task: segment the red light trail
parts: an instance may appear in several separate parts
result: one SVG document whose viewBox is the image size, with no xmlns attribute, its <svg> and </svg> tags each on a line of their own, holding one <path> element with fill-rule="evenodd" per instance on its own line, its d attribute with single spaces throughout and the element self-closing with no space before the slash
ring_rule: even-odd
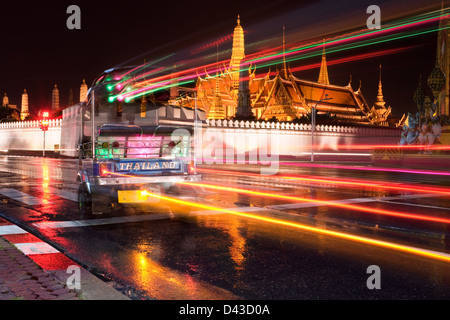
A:
<svg viewBox="0 0 450 320">
<path fill-rule="evenodd" d="M 317 164 L 309 163 L 285 162 L 280 162 L 279 165 L 285 165 L 305 167 L 329 168 L 332 169 L 354 170 L 365 171 L 393 172 L 402 173 L 420 174 L 427 175 L 435 175 L 450 176 L 450 172 L 444 171 L 421 170 L 409 169 L 398 169 L 386 167 L 358 167 L 354 166 L 334 165 Z"/>
<path fill-rule="evenodd" d="M 450 219 L 431 216 L 427 216 L 409 213 L 406 213 L 389 210 L 372 208 L 355 205 L 338 203 L 331 201 L 314 199 L 292 196 L 276 194 L 261 192 L 238 188 L 215 185 L 199 183 L 183 182 L 178 183 L 184 185 L 203 187 L 209 189 L 239 193 L 248 194 L 256 196 L 263 196 L 263 197 L 280 199 L 292 201 L 297 201 L 321 204 L 327 206 L 331 206 L 355 211 L 359 211 L 395 217 L 402 218 L 441 223 L 450 224 Z"/>
</svg>

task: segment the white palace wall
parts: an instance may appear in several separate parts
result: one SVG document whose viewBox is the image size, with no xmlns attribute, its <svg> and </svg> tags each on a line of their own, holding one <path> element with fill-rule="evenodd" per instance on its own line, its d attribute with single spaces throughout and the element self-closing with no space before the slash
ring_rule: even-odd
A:
<svg viewBox="0 0 450 320">
<path fill-rule="evenodd" d="M 311 125 L 285 123 L 281 123 L 216 120 L 207 120 L 203 124 L 200 136 L 202 144 L 202 155 L 205 162 L 215 158 L 233 159 L 248 159 L 256 154 L 264 156 L 264 151 L 267 156 L 274 152 L 281 156 L 291 156 L 298 157 L 310 155 L 311 147 Z M 317 125 L 314 135 L 314 152 L 321 153 L 346 152 L 350 153 L 361 152 L 361 148 L 355 148 L 355 146 L 387 145 L 397 145 L 400 139 L 401 129 L 382 127 L 353 127 Z M 46 133 L 45 150 L 50 151 L 60 151 L 63 156 L 76 156 L 76 146 L 80 131 L 80 124 L 79 115 L 74 108 L 69 108 L 63 111 L 63 119 L 51 120 L 49 129 Z M 0 123 L 0 150 L 29 151 L 43 151 L 43 133 L 39 127 L 38 121 L 22 121 L 24 122 Z"/>
<path fill-rule="evenodd" d="M 44 132 L 39 127 L 39 121 L 20 121 L 22 122 L 0 123 L 0 150 L 5 151 L 9 150 L 20 151 L 43 151 Z M 61 140 L 61 119 L 50 120 L 49 127 L 45 134 L 45 151 L 59 151 Z"/>
</svg>

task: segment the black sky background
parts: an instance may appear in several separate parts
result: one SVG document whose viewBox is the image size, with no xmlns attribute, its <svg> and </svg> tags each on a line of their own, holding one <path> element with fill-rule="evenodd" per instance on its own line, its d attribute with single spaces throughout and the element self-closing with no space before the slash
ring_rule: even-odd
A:
<svg viewBox="0 0 450 320">
<path fill-rule="evenodd" d="M 0 94 L 7 92 L 11 103 L 20 106 L 22 91 L 28 89 L 31 112 L 51 107 L 51 92 L 56 82 L 60 91 L 60 105 L 66 107 L 70 88 L 74 93 L 75 103 L 79 98 L 79 88 L 83 78 L 90 85 L 96 76 L 105 70 L 117 65 L 139 63 L 152 60 L 162 55 L 198 47 L 232 33 L 239 13 L 246 35 L 246 44 L 272 37 L 281 37 L 282 25 L 286 25 L 288 42 L 303 40 L 294 37 L 319 38 L 337 31 L 364 26 L 368 16 L 365 12 L 368 5 L 377 3 L 382 11 L 382 18 L 398 16 L 409 11 L 422 12 L 440 8 L 441 0 L 385 1 L 352 0 L 348 1 L 290 1 L 286 0 L 196 1 L 96 1 L 18 1 L 0 5 L 2 16 L 0 20 Z M 392 106 L 394 115 L 400 116 L 405 112 L 417 110 L 411 97 L 417 86 L 420 73 L 425 80 L 431 71 L 435 61 L 437 33 L 376 47 L 326 56 L 330 60 L 373 50 L 414 45 L 414 49 L 401 53 L 328 67 L 331 84 L 347 85 L 351 73 L 353 89 L 357 88 L 362 80 L 362 91 L 371 106 L 376 99 L 379 63 L 383 64 L 383 91 L 387 104 Z M 81 7 L 81 30 L 68 30 L 66 26 L 67 15 L 66 10 L 71 3 Z M 296 74 L 300 78 L 317 81 L 318 68 Z M 297 62 L 293 67 L 306 63 L 320 62 L 320 58 Z M 230 49 L 232 44 L 230 40 L 221 46 L 221 50 Z"/>
</svg>

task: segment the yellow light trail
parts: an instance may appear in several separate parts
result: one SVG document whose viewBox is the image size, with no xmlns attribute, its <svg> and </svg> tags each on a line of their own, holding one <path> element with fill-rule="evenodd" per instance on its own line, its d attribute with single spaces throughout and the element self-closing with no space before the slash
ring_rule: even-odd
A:
<svg viewBox="0 0 450 320">
<path fill-rule="evenodd" d="M 280 176 L 280 178 L 290 180 L 309 181 L 307 182 L 325 183 L 336 184 L 353 186 L 358 187 L 370 187 L 384 189 L 390 189 L 400 191 L 407 191 L 428 193 L 435 194 L 439 194 L 445 196 L 450 196 L 450 189 L 439 188 L 421 187 L 389 184 L 365 181 L 360 181 L 354 180 L 350 181 L 342 180 L 341 181 L 337 180 L 320 178 L 305 177 L 285 176 Z"/>
<path fill-rule="evenodd" d="M 338 203 L 330 201 L 304 198 L 293 196 L 274 194 L 261 192 L 238 188 L 206 184 L 201 183 L 179 182 L 179 184 L 194 186 L 217 190 L 241 193 L 253 195 L 293 201 L 299 201 L 313 203 L 319 203 L 324 205 L 371 213 L 391 216 L 433 222 L 450 224 L 450 219 L 407 213 L 398 212 L 390 210 L 379 209 L 347 204 Z"/>
<path fill-rule="evenodd" d="M 358 180 L 354 179 L 348 180 L 328 178 L 324 178 L 316 176 L 304 176 L 282 175 L 267 176 L 264 178 L 279 179 L 283 179 L 297 181 L 304 181 L 318 183 L 324 183 L 344 185 L 354 187 L 367 187 L 383 189 L 388 189 L 398 191 L 406 191 L 426 193 L 437 194 L 445 196 L 450 196 L 450 188 L 445 188 L 415 185 L 411 185 L 395 183 L 389 183 L 373 180 Z M 239 171 L 197 168 L 197 171 L 201 171 L 211 173 L 234 175 L 241 175 L 261 177 L 261 174 L 257 174 L 249 172 Z"/>
<path fill-rule="evenodd" d="M 313 227 L 293 222 L 251 214 L 229 209 L 216 207 L 208 205 L 187 201 L 175 198 L 158 195 L 146 192 L 146 196 L 154 197 L 166 201 L 212 211 L 231 214 L 241 217 L 255 220 L 279 225 L 289 227 L 320 234 L 358 242 L 404 252 L 421 256 L 428 258 L 437 259 L 446 262 L 450 262 L 450 255 L 445 253 L 407 246 L 390 242 L 379 240 L 369 238 L 330 230 Z"/>
</svg>

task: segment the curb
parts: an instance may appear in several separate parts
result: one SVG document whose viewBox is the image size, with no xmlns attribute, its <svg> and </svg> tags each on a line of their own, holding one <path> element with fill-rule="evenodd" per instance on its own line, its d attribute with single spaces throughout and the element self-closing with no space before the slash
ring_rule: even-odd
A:
<svg viewBox="0 0 450 320">
<path fill-rule="evenodd" d="M 0 217 L 0 300 L 13 300 L 17 299 L 34 300 L 129 300 L 129 298 L 95 276 L 52 246 L 23 229 Z"/>
</svg>

